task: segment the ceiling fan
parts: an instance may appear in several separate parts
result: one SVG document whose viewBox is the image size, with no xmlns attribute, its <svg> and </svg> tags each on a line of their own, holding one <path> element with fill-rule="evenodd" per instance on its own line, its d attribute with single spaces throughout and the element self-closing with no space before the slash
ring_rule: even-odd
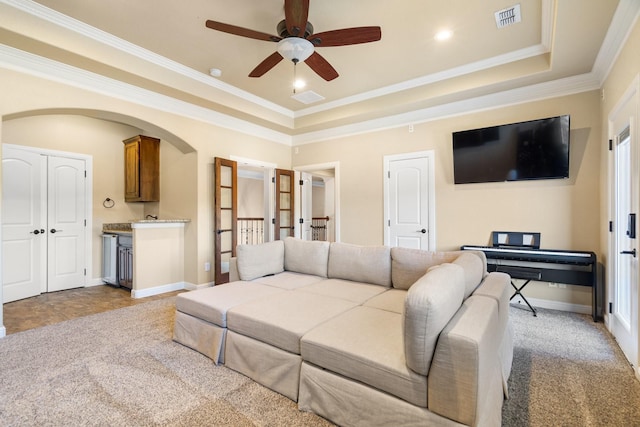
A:
<svg viewBox="0 0 640 427">
<path fill-rule="evenodd" d="M 210 20 L 206 20 L 206 26 L 211 29 L 231 34 L 254 39 L 279 43 L 276 51 L 265 59 L 250 73 L 248 77 L 260 77 L 277 65 L 282 59 L 287 58 L 295 63 L 304 62 L 315 72 L 326 81 L 330 81 L 340 76 L 327 60 L 315 51 L 315 47 L 323 47 L 342 46 L 372 42 L 381 40 L 381 29 L 377 26 L 357 27 L 328 31 L 314 34 L 313 26 L 308 20 L 309 0 L 284 0 L 285 18 L 277 26 L 278 36 Z"/>
</svg>

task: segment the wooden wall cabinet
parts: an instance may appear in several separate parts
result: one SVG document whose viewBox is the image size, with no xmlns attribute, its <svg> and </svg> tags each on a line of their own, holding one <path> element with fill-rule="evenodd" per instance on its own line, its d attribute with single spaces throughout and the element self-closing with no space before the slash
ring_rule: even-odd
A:
<svg viewBox="0 0 640 427">
<path fill-rule="evenodd" d="M 160 139 L 139 135 L 123 141 L 124 145 L 125 181 L 125 202 L 155 202 L 159 201 L 160 190 L 159 179 L 159 163 Z"/>
</svg>

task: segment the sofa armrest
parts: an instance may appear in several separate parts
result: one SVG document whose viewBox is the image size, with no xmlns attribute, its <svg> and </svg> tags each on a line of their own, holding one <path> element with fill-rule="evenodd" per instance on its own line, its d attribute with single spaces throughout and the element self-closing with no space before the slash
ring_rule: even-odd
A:
<svg viewBox="0 0 640 427">
<path fill-rule="evenodd" d="M 239 275 L 237 264 L 237 258 L 235 257 L 231 257 L 229 263 L 229 281 L 232 282 L 238 281 L 240 280 Z"/>
<path fill-rule="evenodd" d="M 428 377 L 428 410 L 468 426 L 500 425 L 503 396 L 502 377 L 499 353 L 502 338 L 499 331 L 498 304 L 494 299 L 473 295 L 467 299 L 440 335 Z"/>
</svg>

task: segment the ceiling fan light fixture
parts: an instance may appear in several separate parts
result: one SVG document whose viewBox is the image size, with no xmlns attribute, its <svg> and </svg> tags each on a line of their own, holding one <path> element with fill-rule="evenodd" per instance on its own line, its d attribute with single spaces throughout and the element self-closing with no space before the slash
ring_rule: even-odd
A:
<svg viewBox="0 0 640 427">
<path fill-rule="evenodd" d="M 277 50 L 284 58 L 296 63 L 303 62 L 313 54 L 314 50 L 313 44 L 307 40 L 299 37 L 289 37 L 283 39 L 278 42 Z"/>
</svg>

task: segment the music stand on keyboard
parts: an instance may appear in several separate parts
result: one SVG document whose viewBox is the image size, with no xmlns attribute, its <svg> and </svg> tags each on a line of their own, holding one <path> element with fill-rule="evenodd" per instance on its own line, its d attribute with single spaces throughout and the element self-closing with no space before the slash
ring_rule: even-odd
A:
<svg viewBox="0 0 640 427">
<path fill-rule="evenodd" d="M 540 245 L 540 233 L 516 232 L 510 232 L 494 231 L 492 234 L 492 243 L 494 247 L 502 247 L 539 249 Z M 522 292 L 527 285 L 533 280 L 541 280 L 541 271 L 533 268 L 521 268 L 510 266 L 497 266 L 496 271 L 504 272 L 510 275 L 512 279 L 519 279 L 526 280 L 519 288 L 511 279 L 510 282 L 516 292 L 510 297 L 510 301 L 518 295 L 523 300 L 532 312 L 534 317 L 537 317 L 537 311 L 528 301 Z"/>
</svg>

